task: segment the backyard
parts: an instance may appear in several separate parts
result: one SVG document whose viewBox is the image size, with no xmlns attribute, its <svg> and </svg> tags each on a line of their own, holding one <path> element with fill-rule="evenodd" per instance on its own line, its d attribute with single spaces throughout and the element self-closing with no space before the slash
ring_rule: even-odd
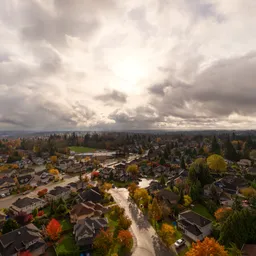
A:
<svg viewBox="0 0 256 256">
<path fill-rule="evenodd" d="M 68 254 L 76 256 L 76 255 L 80 255 L 73 236 L 71 232 L 70 234 L 67 234 L 61 237 L 59 241 L 58 241 L 56 245 L 56 249 L 57 255 L 68 255 Z"/>
<path fill-rule="evenodd" d="M 207 208 L 200 204 L 196 204 L 193 208 L 192 206 L 192 211 L 196 212 L 197 213 L 210 220 L 214 220 L 214 218 L 209 212 L 207 209 Z"/>
<path fill-rule="evenodd" d="M 75 152 L 78 153 L 92 153 L 96 151 L 96 149 L 87 147 L 71 146 L 73 147 L 69 147 L 70 150 Z"/>
</svg>

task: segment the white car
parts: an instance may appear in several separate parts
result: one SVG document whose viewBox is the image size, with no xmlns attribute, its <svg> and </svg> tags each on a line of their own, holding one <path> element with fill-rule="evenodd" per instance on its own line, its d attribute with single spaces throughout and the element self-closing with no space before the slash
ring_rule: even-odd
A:
<svg viewBox="0 0 256 256">
<path fill-rule="evenodd" d="M 182 239 L 177 240 L 174 245 L 175 245 L 176 248 L 180 248 L 181 246 L 185 245 L 186 242 L 185 239 L 182 238 Z"/>
</svg>

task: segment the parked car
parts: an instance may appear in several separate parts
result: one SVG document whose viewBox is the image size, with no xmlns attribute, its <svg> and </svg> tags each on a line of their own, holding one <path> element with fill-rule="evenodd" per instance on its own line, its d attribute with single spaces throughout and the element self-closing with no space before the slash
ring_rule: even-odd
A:
<svg viewBox="0 0 256 256">
<path fill-rule="evenodd" d="M 182 239 L 177 240 L 174 245 L 175 245 L 176 248 L 180 248 L 181 246 L 185 245 L 186 242 L 185 239 L 182 238 Z"/>
<path fill-rule="evenodd" d="M 30 193 L 31 191 L 28 190 L 24 192 L 23 191 L 22 195 L 25 195 Z"/>
<path fill-rule="evenodd" d="M 1 194 L 1 197 L 4 198 L 5 196 L 5 194 Z"/>
</svg>

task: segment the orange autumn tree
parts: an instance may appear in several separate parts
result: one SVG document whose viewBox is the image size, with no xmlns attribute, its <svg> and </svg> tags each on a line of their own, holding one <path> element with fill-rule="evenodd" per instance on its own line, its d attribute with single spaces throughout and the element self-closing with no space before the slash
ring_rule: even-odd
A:
<svg viewBox="0 0 256 256">
<path fill-rule="evenodd" d="M 227 218 L 232 211 L 232 208 L 228 207 L 222 207 L 218 209 L 217 209 L 214 214 L 215 217 L 217 221 L 221 221 Z"/>
<path fill-rule="evenodd" d="M 129 250 L 132 248 L 133 241 L 132 234 L 131 235 L 130 231 L 126 230 L 121 230 L 118 234 L 117 240 L 118 240 L 122 247 L 124 247 Z"/>
<path fill-rule="evenodd" d="M 218 256 L 228 256 L 228 252 L 226 251 L 225 250 L 224 246 L 221 245 L 213 238 L 206 237 L 202 242 L 200 241 L 195 242 L 197 243 L 193 243 L 191 249 L 184 255 L 187 256 Z"/>
<path fill-rule="evenodd" d="M 93 244 L 93 248 L 94 248 L 98 256 L 99 255 L 106 255 L 108 254 L 111 247 L 113 243 L 113 232 L 109 229 L 106 230 L 106 232 L 103 228 L 94 240 Z"/>
<path fill-rule="evenodd" d="M 46 228 L 47 235 L 48 235 L 50 239 L 54 241 L 58 239 L 60 235 L 60 234 L 62 231 L 62 227 L 60 223 L 55 219 L 53 218 L 49 223 Z"/>
<path fill-rule="evenodd" d="M 171 246 L 175 240 L 176 237 L 175 236 L 176 231 L 174 227 L 171 225 L 167 224 L 163 224 L 160 231 L 159 230 L 159 235 L 162 240 L 167 246 Z"/>
</svg>

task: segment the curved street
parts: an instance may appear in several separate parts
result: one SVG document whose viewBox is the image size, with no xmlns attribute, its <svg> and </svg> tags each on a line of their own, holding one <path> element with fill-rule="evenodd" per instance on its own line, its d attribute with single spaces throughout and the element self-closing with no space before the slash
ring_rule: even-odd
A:
<svg viewBox="0 0 256 256">
<path fill-rule="evenodd" d="M 128 200 L 128 196 L 129 194 L 127 189 L 123 188 L 118 188 L 120 189 L 115 188 L 110 190 L 110 192 L 116 202 L 119 206 L 124 208 L 127 215 L 132 221 L 131 230 L 135 239 L 135 248 L 132 256 L 172 256 L 177 254 L 167 249 L 161 242 L 157 234 L 142 212 L 138 208 L 135 204 L 131 204 Z"/>
</svg>

